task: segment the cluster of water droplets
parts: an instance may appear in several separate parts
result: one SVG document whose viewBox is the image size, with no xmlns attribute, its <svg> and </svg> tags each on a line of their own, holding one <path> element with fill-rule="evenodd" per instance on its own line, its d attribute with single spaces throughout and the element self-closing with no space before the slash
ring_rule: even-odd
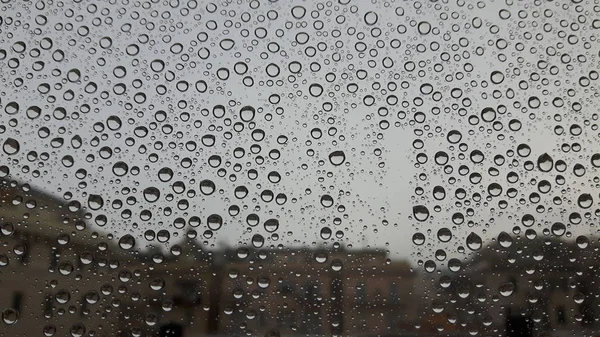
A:
<svg viewBox="0 0 600 337">
<path fill-rule="evenodd" d="M 383 207 L 362 198 L 353 188 L 361 180 L 377 184 L 384 176 L 412 172 L 411 213 L 392 220 L 403 237 L 410 225 L 415 259 L 426 272 L 439 271 L 442 267 L 458 273 L 470 252 L 480 252 L 491 238 L 507 249 L 516 240 L 534 239 L 539 236 L 577 238 L 577 242 L 589 242 L 586 236 L 600 215 L 595 190 L 599 185 L 598 114 L 595 110 L 598 54 L 598 8 L 578 1 L 561 4 L 553 2 L 424 2 L 367 4 L 345 0 L 296 4 L 283 2 L 207 3 L 193 1 L 72 3 L 44 1 L 1 4 L 0 76 L 4 82 L 0 98 L 2 155 L 1 175 L 48 187 L 62 194 L 72 212 L 82 212 L 95 226 L 104 228 L 125 252 L 161 244 L 179 255 L 181 238 L 197 239 L 212 248 L 225 233 L 233 233 L 239 243 L 256 247 L 282 247 L 288 243 L 339 245 L 372 230 L 353 218 L 352 210 L 364 211 L 387 227 L 395 203 L 405 203 L 402 190 Z M 391 139 L 411 140 L 410 162 L 399 149 L 385 144 Z M 497 290 L 503 295 L 510 293 L 508 285 Z M 15 315 L 5 311 L 5 322 Z"/>
<path fill-rule="evenodd" d="M 600 157 L 597 146 L 598 130 L 597 95 L 593 87 L 598 79 L 597 65 L 599 61 L 597 8 L 579 1 L 561 4 L 537 1 L 528 5 L 507 1 L 494 4 L 465 5 L 461 11 L 439 13 L 440 17 L 455 17 L 448 26 L 441 19 L 439 36 L 447 43 L 435 54 L 422 54 L 422 76 L 418 83 L 420 94 L 412 97 L 414 122 L 413 160 L 416 169 L 411 220 L 416 229 L 412 238 L 419 264 L 429 273 L 450 271 L 451 276 L 442 276 L 442 288 L 454 289 L 454 296 L 480 300 L 459 286 L 450 286 L 466 276 L 477 279 L 482 277 L 471 262 L 486 259 L 490 251 L 501 251 L 505 260 L 518 268 L 532 259 L 539 261 L 545 257 L 524 253 L 523 249 L 541 242 L 557 246 L 564 245 L 559 239 L 575 243 L 579 250 L 589 250 L 600 215 L 598 196 Z M 507 281 L 484 296 L 511 296 L 515 285 Z M 469 332 L 476 334 L 485 331 L 488 325 L 484 319 Z M 531 280 L 545 277 L 542 270 L 532 273 Z"/>
</svg>

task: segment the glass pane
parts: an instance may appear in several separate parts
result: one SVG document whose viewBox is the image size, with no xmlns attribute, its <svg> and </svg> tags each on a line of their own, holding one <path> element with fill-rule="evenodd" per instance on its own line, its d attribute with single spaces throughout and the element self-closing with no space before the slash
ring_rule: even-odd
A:
<svg viewBox="0 0 600 337">
<path fill-rule="evenodd" d="M 193 0 L 19 1 L 1 0 L 0 5 L 0 308 L 0 336 L 122 336 L 597 336 L 600 299 L 597 288 L 600 148 L 598 125 L 599 6 L 595 1 L 347 0 L 323 1 L 230 0 L 213 2 Z"/>
</svg>

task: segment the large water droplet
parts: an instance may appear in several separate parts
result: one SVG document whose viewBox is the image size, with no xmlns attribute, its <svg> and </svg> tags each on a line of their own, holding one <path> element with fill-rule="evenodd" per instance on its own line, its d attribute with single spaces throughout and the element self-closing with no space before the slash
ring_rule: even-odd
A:
<svg viewBox="0 0 600 337">
<path fill-rule="evenodd" d="M 513 283 L 509 282 L 503 282 L 499 287 L 499 292 L 503 297 L 507 297 L 513 294 L 515 287 Z"/>
<path fill-rule="evenodd" d="M 364 16 L 364 20 L 367 25 L 374 25 L 377 23 L 378 19 L 378 14 L 372 11 L 368 11 Z"/>
<path fill-rule="evenodd" d="M 448 132 L 447 137 L 448 142 L 455 144 L 461 141 L 462 137 L 462 134 L 457 130 L 452 130 Z"/>
<path fill-rule="evenodd" d="M 201 192 L 205 195 L 210 195 L 214 193 L 216 189 L 215 183 L 210 180 L 202 180 L 199 185 L 200 189 Z"/>
<path fill-rule="evenodd" d="M 209 228 L 210 229 L 214 231 L 218 230 L 222 227 L 223 223 L 223 220 L 221 216 L 217 214 L 211 214 L 207 219 L 207 224 Z"/>
<path fill-rule="evenodd" d="M 566 227 L 563 223 L 559 222 L 555 222 L 551 227 L 551 232 L 556 236 L 562 236 L 566 231 Z"/>
<path fill-rule="evenodd" d="M 167 167 L 166 167 L 159 169 L 158 174 L 159 180 L 161 180 L 163 182 L 167 182 L 171 180 L 174 174 L 173 170 Z"/>
<path fill-rule="evenodd" d="M 496 112 L 493 108 L 489 107 L 487 107 L 482 110 L 481 115 L 482 120 L 486 122 L 493 122 L 496 118 Z"/>
<path fill-rule="evenodd" d="M 453 236 L 451 230 L 447 228 L 442 228 L 438 230 L 437 235 L 438 239 L 442 242 L 449 242 L 452 238 Z"/>
<path fill-rule="evenodd" d="M 585 209 L 590 208 L 593 204 L 593 198 L 591 195 L 591 194 L 586 193 L 579 195 L 577 202 L 578 206 Z"/>
<path fill-rule="evenodd" d="M 19 313 L 16 309 L 10 308 L 8 308 L 2 311 L 2 319 L 4 323 L 8 325 L 12 325 L 16 323 L 18 321 L 19 317 Z"/>
<path fill-rule="evenodd" d="M 589 240 L 586 236 L 582 235 L 581 235 L 576 238 L 576 242 L 577 246 L 581 249 L 583 249 L 587 248 L 589 244 Z"/>
<path fill-rule="evenodd" d="M 346 158 L 345 155 L 346 154 L 342 151 L 334 151 L 329 154 L 329 160 L 333 165 L 338 166 L 344 163 Z"/>
<path fill-rule="evenodd" d="M 269 220 L 265 221 L 264 226 L 265 230 L 270 233 L 277 231 L 279 227 L 279 221 L 276 219 L 267 219 Z"/>
<path fill-rule="evenodd" d="M 431 31 L 431 27 L 432 28 L 430 23 L 426 21 L 420 21 L 417 26 L 418 32 L 422 35 L 427 35 Z"/>
<path fill-rule="evenodd" d="M 125 250 L 129 250 L 133 248 L 135 245 L 135 239 L 132 235 L 128 234 L 126 234 L 119 239 L 119 247 Z"/>
<path fill-rule="evenodd" d="M 245 122 L 249 122 L 253 120 L 255 116 L 255 110 L 253 107 L 249 106 L 244 106 L 246 107 L 241 108 L 240 113 L 240 119 Z"/>
<path fill-rule="evenodd" d="M 413 206 L 413 215 L 416 220 L 421 221 L 426 221 L 429 217 L 429 211 L 427 207 L 423 205 L 415 205 L 417 206 Z"/>
<path fill-rule="evenodd" d="M 320 235 L 323 240 L 327 240 L 331 238 L 332 234 L 332 232 L 331 228 L 327 227 L 322 227 L 320 231 Z"/>
<path fill-rule="evenodd" d="M 512 246 L 513 242 L 511 235 L 503 231 L 498 235 L 498 239 L 497 239 L 500 245 L 505 248 Z"/>
<path fill-rule="evenodd" d="M 525 214 L 522 218 L 522 224 L 526 227 L 530 227 L 534 225 L 535 223 L 535 218 L 530 214 Z"/>
<path fill-rule="evenodd" d="M 334 202 L 334 200 L 330 195 L 326 194 L 321 197 L 321 203 L 323 206 L 328 208 L 329 207 L 333 206 Z"/>
<path fill-rule="evenodd" d="M 253 234 L 252 241 L 251 239 L 252 245 L 256 248 L 260 248 L 264 246 L 265 240 L 263 236 L 259 234 L 255 234 L 254 236 Z"/>
<path fill-rule="evenodd" d="M 505 77 L 503 73 L 499 71 L 493 71 L 490 76 L 490 78 L 491 82 L 495 84 L 499 84 L 503 82 Z"/>
<path fill-rule="evenodd" d="M 418 232 L 414 234 L 413 233 L 412 240 L 414 244 L 419 246 L 423 244 L 425 244 L 424 243 L 426 239 L 424 234 L 419 232 Z"/>
<path fill-rule="evenodd" d="M 8 155 L 13 155 L 19 152 L 20 150 L 20 142 L 13 138 L 8 138 L 4 141 L 3 146 L 3 151 Z"/>
<path fill-rule="evenodd" d="M 160 197 L 160 190 L 157 188 L 153 187 L 149 187 L 145 189 L 144 189 L 143 193 L 144 199 L 148 202 L 153 203 L 157 201 Z"/>
<path fill-rule="evenodd" d="M 94 194 L 90 194 L 88 198 L 88 207 L 93 210 L 98 210 L 102 208 L 104 203 L 103 199 L 100 195 Z"/>
<path fill-rule="evenodd" d="M 480 236 L 473 232 L 472 232 L 467 236 L 466 243 L 468 248 L 474 251 L 479 250 L 482 246 L 482 240 Z"/>
<path fill-rule="evenodd" d="M 591 156 L 591 162 L 594 167 L 600 167 L 600 153 L 596 153 Z"/>
<path fill-rule="evenodd" d="M 549 154 L 545 153 L 538 158 L 537 163 L 538 169 L 543 172 L 548 172 L 552 170 L 554 163 L 553 159 L 552 158 Z"/>
<path fill-rule="evenodd" d="M 433 195 L 436 200 L 442 200 L 445 198 L 446 194 L 446 193 L 445 189 L 441 186 L 435 186 L 433 190 Z"/>
<path fill-rule="evenodd" d="M 114 163 L 112 170 L 115 175 L 120 177 L 125 175 L 128 173 L 129 169 L 128 165 L 125 163 L 121 161 Z"/>
</svg>

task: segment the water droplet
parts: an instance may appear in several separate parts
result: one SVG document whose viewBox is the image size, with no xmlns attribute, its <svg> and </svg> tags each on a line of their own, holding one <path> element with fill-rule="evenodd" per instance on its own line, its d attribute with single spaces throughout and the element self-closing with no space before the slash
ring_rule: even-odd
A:
<svg viewBox="0 0 600 337">
<path fill-rule="evenodd" d="M 18 103 L 16 102 L 10 102 L 8 103 L 7 103 L 4 110 L 9 115 L 13 115 L 18 114 L 20 107 Z"/>
<path fill-rule="evenodd" d="M 445 199 L 446 195 L 446 193 L 445 189 L 441 186 L 435 186 L 433 190 L 433 195 L 436 200 L 441 200 Z"/>
<path fill-rule="evenodd" d="M 500 196 L 503 190 L 503 189 L 501 185 L 497 183 L 490 183 L 492 184 L 488 185 L 488 194 L 489 192 L 490 196 L 495 197 Z"/>
<path fill-rule="evenodd" d="M 334 199 L 329 195 L 323 195 L 321 198 L 321 204 L 325 207 L 329 208 L 329 207 L 333 206 L 334 202 Z"/>
<path fill-rule="evenodd" d="M 210 195 L 214 193 L 216 189 L 216 186 L 213 181 L 209 180 L 202 180 L 199 185 L 201 193 L 202 193 L 205 195 Z"/>
<path fill-rule="evenodd" d="M 276 219 L 269 219 L 264 223 L 264 227 L 267 232 L 272 233 L 278 230 L 279 226 L 279 221 Z"/>
<path fill-rule="evenodd" d="M 591 162 L 593 166 L 597 168 L 600 167 L 600 153 L 596 153 L 591 156 Z"/>
<path fill-rule="evenodd" d="M 421 35 L 425 35 L 429 34 L 432 28 L 431 24 L 429 22 L 425 21 L 420 21 L 422 22 L 419 22 L 417 27 L 418 31 Z"/>
<path fill-rule="evenodd" d="M 345 155 L 346 154 L 342 151 L 334 151 L 329 154 L 329 159 L 330 163 L 336 166 L 338 166 L 344 163 L 346 158 Z"/>
<path fill-rule="evenodd" d="M 367 25 L 374 25 L 377 23 L 378 19 L 378 14 L 372 11 L 368 11 L 364 16 L 364 20 Z"/>
<path fill-rule="evenodd" d="M 148 202 L 153 203 L 157 201 L 160 197 L 160 190 L 157 188 L 153 187 L 149 187 L 145 189 L 144 189 L 143 193 L 144 199 Z"/>
<path fill-rule="evenodd" d="M 448 142 L 455 144 L 461 141 L 462 137 L 462 134 L 457 130 L 452 130 L 448 132 L 447 137 Z"/>
<path fill-rule="evenodd" d="M 321 96 L 324 90 L 323 86 L 317 83 L 316 83 L 309 85 L 309 92 L 313 97 L 317 97 Z"/>
<path fill-rule="evenodd" d="M 251 239 L 252 245 L 256 248 L 260 248 L 264 246 L 265 240 L 263 236 L 259 234 L 255 234 L 254 236 L 253 234 L 252 241 Z"/>
<path fill-rule="evenodd" d="M 505 282 L 501 284 L 500 283 L 499 289 L 498 287 L 499 292 L 503 297 L 507 297 L 512 295 L 514 291 L 514 284 L 510 282 Z"/>
<path fill-rule="evenodd" d="M 496 118 L 496 112 L 493 108 L 489 107 L 487 107 L 482 110 L 481 115 L 482 120 L 486 122 L 493 122 Z"/>
<path fill-rule="evenodd" d="M 475 251 L 479 250 L 482 246 L 482 240 L 480 236 L 473 232 L 472 232 L 467 236 L 466 243 L 468 248 L 474 251 Z"/>
<path fill-rule="evenodd" d="M 90 194 L 88 198 L 88 207 L 93 210 L 98 210 L 102 208 L 104 204 L 104 200 L 103 199 L 100 195 L 94 194 Z"/>
<path fill-rule="evenodd" d="M 429 217 L 429 210 L 426 206 L 422 205 L 415 205 L 417 206 L 413 206 L 413 215 L 416 220 L 421 221 L 426 221 Z"/>
<path fill-rule="evenodd" d="M 16 324 L 19 318 L 19 313 L 16 309 L 10 308 L 8 308 L 2 311 L 2 319 L 5 324 L 10 325 Z"/>
<path fill-rule="evenodd" d="M 331 238 L 332 234 L 332 232 L 331 228 L 327 227 L 322 227 L 320 231 L 320 235 L 323 240 L 327 240 Z"/>
<path fill-rule="evenodd" d="M 20 142 L 13 138 L 8 138 L 4 141 L 3 146 L 3 148 L 4 152 L 8 155 L 13 155 L 19 152 L 20 150 Z"/>
<path fill-rule="evenodd" d="M 593 198 L 591 195 L 591 194 L 586 193 L 579 195 L 577 202 L 578 206 L 585 209 L 590 208 L 593 204 Z"/>
<path fill-rule="evenodd" d="M 83 324 L 79 323 L 76 323 L 72 325 L 69 330 L 71 336 L 74 337 L 82 337 L 84 336 L 86 332 L 86 328 Z"/>
<path fill-rule="evenodd" d="M 167 167 L 163 167 L 158 171 L 158 175 L 159 179 L 163 182 L 167 182 L 171 180 L 174 174 L 174 173 L 171 169 Z"/>
<path fill-rule="evenodd" d="M 503 82 L 505 77 L 503 73 L 499 71 L 493 71 L 490 76 L 490 78 L 491 82 L 495 84 L 499 84 Z"/>
<path fill-rule="evenodd" d="M 530 214 L 525 214 L 522 218 L 522 224 L 526 227 L 530 227 L 534 225 L 535 223 L 535 218 Z"/>
<path fill-rule="evenodd" d="M 419 232 L 413 234 L 412 239 L 413 243 L 418 246 L 422 245 L 424 244 L 426 239 L 424 234 Z"/>
<path fill-rule="evenodd" d="M 447 228 L 442 228 L 438 230 L 437 235 L 439 241 L 442 242 L 449 242 L 452 238 L 453 236 L 451 230 Z"/>
<path fill-rule="evenodd" d="M 547 172 L 551 171 L 554 165 L 554 162 L 552 158 L 549 154 L 545 153 L 538 158 L 537 165 L 539 170 L 543 172 Z"/>
<path fill-rule="evenodd" d="M 226 39 L 221 40 L 219 44 L 221 48 L 225 51 L 231 50 L 235 45 L 235 41 L 231 39 L 226 38 Z"/>
<path fill-rule="evenodd" d="M 505 248 L 512 246 L 513 242 L 513 240 L 509 233 L 507 233 L 503 231 L 498 235 L 498 239 L 497 239 L 500 245 Z"/>
<path fill-rule="evenodd" d="M 207 222 L 208 228 L 214 231 L 218 230 L 222 227 L 223 223 L 223 220 L 221 216 L 217 214 L 212 214 L 207 218 Z"/>
<path fill-rule="evenodd" d="M 551 232 L 556 236 L 562 236 L 566 231 L 566 227 L 563 223 L 559 222 L 555 222 L 551 227 Z"/>
<path fill-rule="evenodd" d="M 26 116 L 30 119 L 37 119 L 41 114 L 41 108 L 37 106 L 30 106 L 26 111 Z"/>
<path fill-rule="evenodd" d="M 119 246 L 121 249 L 128 250 L 132 249 L 135 245 L 135 239 L 132 235 L 128 234 L 126 234 L 119 239 Z"/>
<path fill-rule="evenodd" d="M 582 235 L 581 235 L 576 238 L 576 242 L 577 246 L 581 249 L 583 249 L 587 248 L 589 244 L 589 240 L 586 236 Z"/>
<path fill-rule="evenodd" d="M 334 259 L 331 264 L 331 268 L 332 270 L 338 272 L 336 271 L 341 271 L 343 268 L 343 264 L 341 260 L 339 259 Z"/>
<path fill-rule="evenodd" d="M 125 163 L 121 161 L 114 163 L 112 170 L 115 175 L 120 177 L 125 175 L 128 173 L 129 169 L 128 165 Z"/>
<path fill-rule="evenodd" d="M 305 16 L 306 10 L 304 7 L 300 6 L 294 6 L 291 11 L 292 16 L 296 19 L 300 20 L 301 19 Z"/>
<path fill-rule="evenodd" d="M 240 113 L 240 119 L 245 122 L 249 122 L 253 120 L 255 116 L 255 110 L 253 107 L 249 106 L 244 106 L 246 107 L 241 108 Z"/>
</svg>

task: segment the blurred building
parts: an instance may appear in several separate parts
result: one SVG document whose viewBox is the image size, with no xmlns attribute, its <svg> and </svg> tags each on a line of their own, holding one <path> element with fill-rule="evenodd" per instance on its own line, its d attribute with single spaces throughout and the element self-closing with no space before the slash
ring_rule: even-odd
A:
<svg viewBox="0 0 600 337">
<path fill-rule="evenodd" d="M 114 243 L 99 233 L 91 231 L 86 227 L 89 217 L 78 202 L 61 200 L 27 185 L 0 179 L 0 286 L 3 290 L 0 294 L 4 324 L 0 334 L 6 336 L 19 336 L 50 335 L 59 328 L 77 335 L 84 331 L 99 336 L 114 336 L 120 303 L 114 295 L 122 291 L 115 279 L 125 259 Z"/>
<path fill-rule="evenodd" d="M 254 335 L 267 333 L 285 335 L 347 335 L 356 336 L 397 335 L 405 331 L 413 330 L 419 313 L 420 294 L 415 293 L 416 275 L 407 263 L 389 261 L 384 251 L 364 250 L 359 251 L 306 249 L 252 250 L 242 248 L 228 254 L 229 259 L 224 265 L 227 276 L 221 286 L 221 302 L 225 315 L 219 321 L 219 331 L 230 333 L 246 331 Z"/>
<path fill-rule="evenodd" d="M 200 244 L 192 230 L 186 233 L 186 239 L 170 248 L 171 252 L 138 242 L 132 247 L 119 247 L 117 236 L 88 228 L 90 223 L 102 224 L 106 219 L 94 217 L 77 201 L 60 199 L 24 184 L 0 179 L 0 288 L 0 301 L 4 324 L 0 336 L 70 335 L 111 336 L 200 336 L 209 334 L 286 336 L 291 335 L 333 335 L 376 336 L 399 335 L 415 329 L 423 301 L 418 290 L 418 276 L 406 262 L 389 260 L 385 252 L 379 250 L 311 249 L 256 249 L 245 247 L 207 251 Z"/>
<path fill-rule="evenodd" d="M 563 240 L 550 236 L 531 239 L 516 237 L 502 245 L 498 242 L 493 242 L 478 252 L 464 264 L 462 270 L 455 273 L 449 272 L 440 278 L 440 292 L 432 307 L 443 310 L 445 317 L 461 330 L 482 333 L 493 333 L 500 336 L 535 336 L 545 333 L 556 335 L 564 333 L 577 335 L 598 327 L 599 297 L 597 276 L 598 268 L 597 248 L 593 248 L 585 238 L 581 236 L 579 244 L 571 240 Z"/>
</svg>

